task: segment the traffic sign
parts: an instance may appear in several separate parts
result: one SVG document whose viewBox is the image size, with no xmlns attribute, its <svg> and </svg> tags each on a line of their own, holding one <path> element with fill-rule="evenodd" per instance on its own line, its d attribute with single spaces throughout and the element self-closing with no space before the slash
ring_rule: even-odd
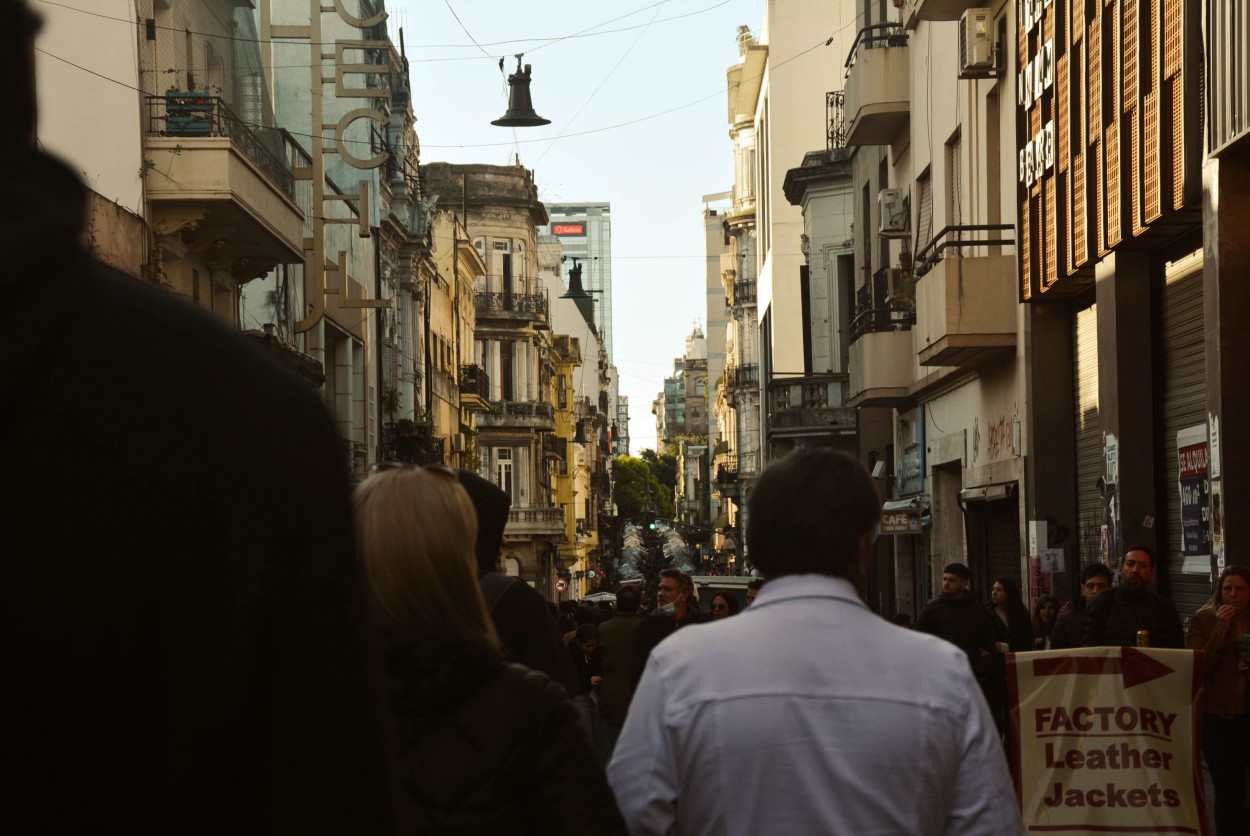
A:
<svg viewBox="0 0 1250 836">
<path fill-rule="evenodd" d="M 556 580 L 555 587 L 558 592 L 563 592 L 567 590 L 568 586 L 568 582 L 562 578 Z"/>
</svg>

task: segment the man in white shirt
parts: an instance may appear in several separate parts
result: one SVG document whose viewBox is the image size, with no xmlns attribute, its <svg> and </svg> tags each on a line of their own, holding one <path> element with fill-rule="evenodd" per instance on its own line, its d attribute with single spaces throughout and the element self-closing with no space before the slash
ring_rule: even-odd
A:
<svg viewBox="0 0 1250 836">
<path fill-rule="evenodd" d="M 995 727 L 964 652 L 947 642 L 892 625 L 870 612 L 855 590 L 864 581 L 881 507 L 871 480 L 858 461 L 826 448 L 798 450 L 763 471 L 749 500 L 748 546 L 753 563 L 770 579 L 753 605 L 734 618 L 681 630 L 661 643 L 651 655 L 609 768 L 609 778 L 632 834 L 733 834 L 782 833 L 867 834 L 1024 834 L 1024 829 Z"/>
</svg>

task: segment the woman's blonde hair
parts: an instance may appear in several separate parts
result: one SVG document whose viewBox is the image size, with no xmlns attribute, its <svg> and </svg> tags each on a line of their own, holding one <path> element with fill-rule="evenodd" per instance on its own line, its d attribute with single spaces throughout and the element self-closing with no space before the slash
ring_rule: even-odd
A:
<svg viewBox="0 0 1250 836">
<path fill-rule="evenodd" d="M 432 628 L 484 638 L 497 647 L 498 641 L 478 585 L 474 550 L 477 531 L 476 514 L 468 495 L 452 475 L 420 467 L 382 471 L 364 481 L 355 491 L 353 505 L 357 543 L 364 563 L 376 616 L 385 630 L 419 633 Z"/>
</svg>

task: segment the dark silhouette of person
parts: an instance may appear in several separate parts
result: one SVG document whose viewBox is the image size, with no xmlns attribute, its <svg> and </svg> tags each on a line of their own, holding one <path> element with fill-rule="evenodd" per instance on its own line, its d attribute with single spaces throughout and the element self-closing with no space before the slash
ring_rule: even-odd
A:
<svg viewBox="0 0 1250 836">
<path fill-rule="evenodd" d="M 0 566 L 0 647 L 5 683 L 0 689 L 0 817 L 11 832 L 394 832 L 396 799 L 379 651 L 371 637 L 361 568 L 353 550 L 347 472 L 334 426 L 318 394 L 191 305 L 93 261 L 82 246 L 87 190 L 68 168 L 35 148 L 33 41 L 39 20 L 18 0 L 0 0 L 0 143 L 6 199 L 0 203 L 0 278 L 6 303 L 0 316 L 10 343 L 0 360 L 0 428 L 11 443 L 4 465 L 11 484 L 0 520 L 6 539 Z"/>
</svg>

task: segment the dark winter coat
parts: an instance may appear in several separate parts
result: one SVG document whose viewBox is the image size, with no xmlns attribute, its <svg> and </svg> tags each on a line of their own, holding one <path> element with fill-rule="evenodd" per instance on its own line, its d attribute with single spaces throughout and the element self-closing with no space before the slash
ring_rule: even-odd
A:
<svg viewBox="0 0 1250 836">
<path fill-rule="evenodd" d="M 985 610 L 972 599 L 971 595 L 965 594 L 963 598 L 955 600 L 942 595 L 929 602 L 916 621 L 916 629 L 942 638 L 964 650 L 974 664 L 975 669 L 982 650 L 993 651 L 995 639 L 994 626 Z"/>
<path fill-rule="evenodd" d="M 635 635 L 641 620 L 640 613 L 620 614 L 599 627 L 600 650 L 603 657 L 603 677 L 600 696 L 600 716 L 607 723 L 618 726 L 623 726 L 634 691 L 630 677 L 635 650 L 634 643 Z"/>
<path fill-rule="evenodd" d="M 710 621 L 711 615 L 699 610 L 696 602 L 692 599 L 687 604 L 685 618 L 679 620 L 672 616 L 653 613 L 642 618 L 634 633 L 634 645 L 630 678 L 632 688 L 636 689 L 640 681 L 651 652 L 659 643 L 682 627 Z"/>
<path fill-rule="evenodd" d="M 1080 647 L 1082 636 L 1082 621 L 1086 603 L 1084 597 L 1078 597 L 1073 604 L 1073 608 L 1068 612 L 1057 617 L 1051 637 L 1051 644 L 1050 649 L 1068 649 Z"/>
<path fill-rule="evenodd" d="M 87 195 L 74 174 L 42 153 L 0 142 L 6 199 L 0 205 L 1 319 L 9 342 L 0 363 L 0 431 L 9 442 L 4 464 L 10 488 L 0 519 L 5 541 L 0 557 L 0 723 L 0 820 L 8 832 L 223 833 L 393 833 L 381 660 L 366 616 L 362 568 L 354 558 L 347 477 L 341 443 L 319 394 L 185 300 L 98 264 L 81 249 Z"/>
<path fill-rule="evenodd" d="M 1083 619 L 1083 646 L 1132 646 L 1136 644 L 1138 630 L 1149 630 L 1151 647 L 1181 649 L 1186 646 L 1180 619 L 1172 603 L 1165 597 L 1149 589 L 1134 592 L 1123 586 L 1117 586 L 1102 592 L 1087 605 Z"/>
<path fill-rule="evenodd" d="M 523 581 L 513 578 L 505 591 L 491 602 L 490 614 L 505 653 L 509 660 L 543 672 L 560 684 L 571 694 L 576 690 L 576 673 L 559 630 L 546 602 L 539 593 Z"/>
<path fill-rule="evenodd" d="M 392 683 L 392 706 L 400 747 L 401 773 L 405 797 L 404 832 L 423 834 L 625 834 L 625 826 L 576 710 L 562 688 L 543 673 L 503 662 L 499 654 L 483 643 L 456 638 L 430 636 L 410 640 L 390 639 L 385 664 Z"/>
</svg>

